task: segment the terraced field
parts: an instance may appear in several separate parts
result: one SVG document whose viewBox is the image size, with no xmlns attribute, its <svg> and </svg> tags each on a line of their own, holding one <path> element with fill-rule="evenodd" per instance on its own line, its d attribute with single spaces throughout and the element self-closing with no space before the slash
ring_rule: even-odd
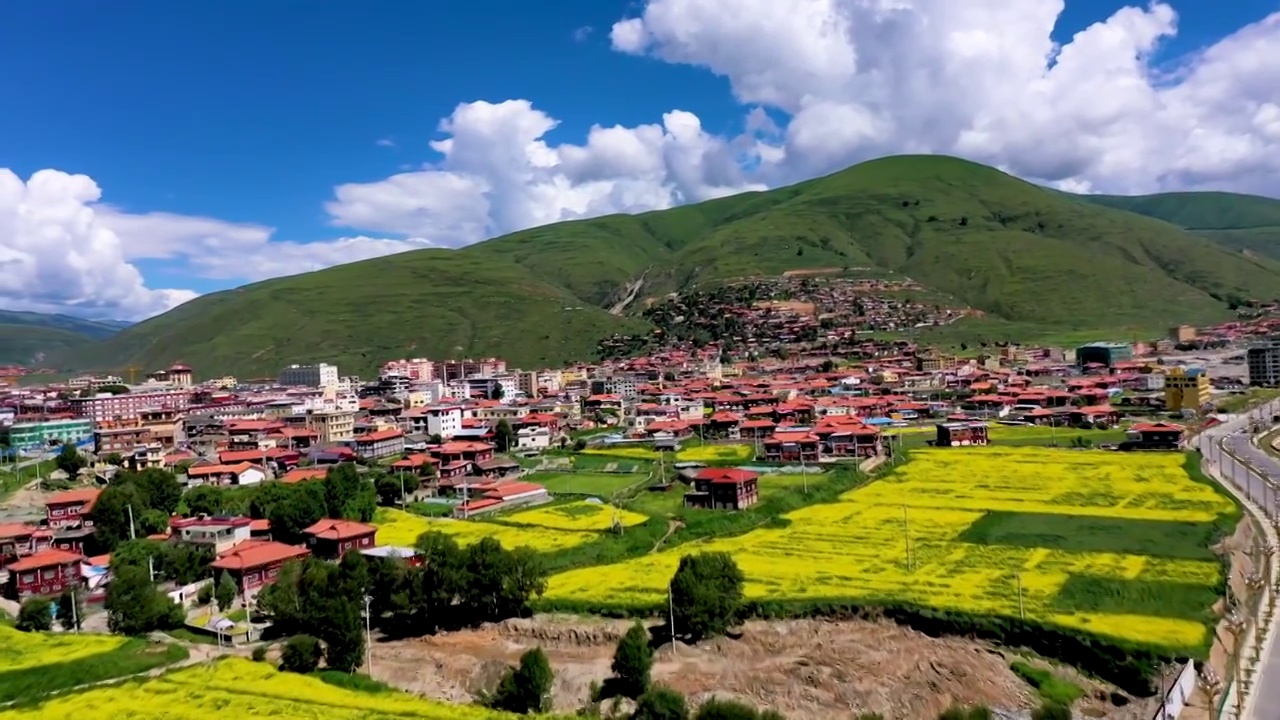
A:
<svg viewBox="0 0 1280 720">
<path fill-rule="evenodd" d="M 596 532 L 574 531 L 531 526 L 521 527 L 471 519 L 465 520 L 423 517 L 392 508 L 381 508 L 375 517 L 374 523 L 378 528 L 377 541 L 379 545 L 413 546 L 418 536 L 429 531 L 443 532 L 452 535 L 461 545 L 467 545 L 488 537 L 494 537 L 506 548 L 525 546 L 541 551 L 547 552 L 565 549 L 586 543 L 599 536 Z"/>
</svg>

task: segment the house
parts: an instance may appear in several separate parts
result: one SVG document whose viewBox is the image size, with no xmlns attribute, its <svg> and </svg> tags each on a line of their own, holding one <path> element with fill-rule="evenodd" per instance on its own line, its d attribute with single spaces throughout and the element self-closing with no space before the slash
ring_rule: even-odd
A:
<svg viewBox="0 0 1280 720">
<path fill-rule="evenodd" d="M 87 517 L 91 512 L 102 491 L 97 488 L 84 488 L 57 493 L 45 502 L 47 525 L 52 528 L 91 526 L 93 521 Z"/>
<path fill-rule="evenodd" d="M 798 431 L 777 431 L 763 442 L 765 460 L 772 462 L 818 462 L 820 455 L 820 437 L 806 430 Z"/>
<path fill-rule="evenodd" d="M 483 477 L 493 479 L 499 479 L 520 474 L 521 468 L 519 464 L 513 460 L 502 458 L 492 458 L 492 459 L 476 463 L 475 468 L 476 473 Z"/>
<path fill-rule="evenodd" d="M 328 474 L 328 467 L 299 467 L 289 471 L 280 478 L 281 483 L 292 484 L 308 480 L 317 480 L 322 479 Z"/>
<path fill-rule="evenodd" d="M 216 464 L 200 465 L 194 465 L 188 468 L 186 475 L 190 484 L 231 485 L 255 485 L 261 483 L 266 478 L 266 474 L 261 467 L 248 462 L 243 462 L 233 465 Z"/>
<path fill-rule="evenodd" d="M 1086 406 L 1073 410 L 1069 413 L 1070 423 L 1077 426 L 1095 425 L 1101 423 L 1112 427 L 1120 422 L 1120 412 L 1109 404 Z"/>
<path fill-rule="evenodd" d="M 473 463 L 481 463 L 492 459 L 494 455 L 494 446 L 490 444 L 481 442 L 456 441 L 444 443 L 433 451 L 444 467 L 458 462 Z"/>
<path fill-rule="evenodd" d="M 758 502 L 758 473 L 732 468 L 704 468 L 697 473 L 693 480 L 694 490 L 687 493 L 684 498 L 686 506 L 708 509 L 720 509 L 739 510 L 747 508 Z"/>
<path fill-rule="evenodd" d="M 273 582 L 281 567 L 288 561 L 301 559 L 309 555 L 310 551 L 305 548 L 272 541 L 258 540 L 251 540 L 239 544 L 221 555 L 210 564 L 216 576 L 220 577 L 223 572 L 227 572 L 243 594 Z"/>
<path fill-rule="evenodd" d="M 1121 450 L 1140 449 L 1159 449 L 1176 450 L 1180 448 L 1184 434 L 1184 427 L 1178 424 L 1162 422 L 1153 423 L 1138 423 L 1130 427 L 1126 433 L 1127 440 L 1119 445 Z"/>
<path fill-rule="evenodd" d="M 514 450 L 541 450 L 551 447 L 552 433 L 550 428 L 545 426 L 528 426 L 517 429 Z"/>
<path fill-rule="evenodd" d="M 396 456 L 404 453 L 405 439 L 405 434 L 401 429 L 389 428 L 366 433 L 355 436 L 354 444 L 357 455 L 370 459 L 378 459 Z"/>
<path fill-rule="evenodd" d="M 412 567 L 422 566 L 423 561 L 422 556 L 415 548 L 396 546 L 378 546 L 361 550 L 361 554 L 368 558 L 376 558 L 384 560 L 399 560 Z"/>
<path fill-rule="evenodd" d="M 989 428 L 986 423 L 971 421 L 952 421 L 954 422 L 939 423 L 936 427 L 936 438 L 934 442 L 934 447 L 984 446 L 989 444 Z"/>
<path fill-rule="evenodd" d="M 50 531 L 26 523 L 0 523 L 0 570 L 15 561 L 50 547 Z"/>
<path fill-rule="evenodd" d="M 440 461 L 424 453 L 414 453 L 392 463 L 391 470 L 399 472 L 407 472 L 422 476 L 436 475 L 435 466 L 439 465 Z"/>
<path fill-rule="evenodd" d="M 347 552 L 353 550 L 364 551 L 375 546 L 376 527 L 356 522 L 336 519 L 323 519 L 303 530 L 307 538 L 307 547 L 314 556 L 325 559 L 339 559 Z"/>
<path fill-rule="evenodd" d="M 204 515 L 196 517 L 170 520 L 170 534 L 168 540 L 172 542 L 183 542 L 209 546 L 213 547 L 215 555 L 226 552 L 237 545 L 250 539 L 252 519 L 242 517 L 211 517 Z"/>
<path fill-rule="evenodd" d="M 5 596 L 13 600 L 20 601 L 33 596 L 48 596 L 57 595 L 70 588 L 79 587 L 83 582 L 80 564 L 85 558 L 82 554 L 54 549 L 47 549 L 21 559 L 9 565 L 9 579 L 5 589 Z"/>
</svg>

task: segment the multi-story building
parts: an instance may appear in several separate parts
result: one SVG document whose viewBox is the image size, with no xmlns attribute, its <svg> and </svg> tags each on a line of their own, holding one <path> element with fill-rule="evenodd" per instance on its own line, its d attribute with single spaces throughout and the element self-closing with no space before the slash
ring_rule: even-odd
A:
<svg viewBox="0 0 1280 720">
<path fill-rule="evenodd" d="M 150 428 L 139 426 L 99 428 L 93 432 L 94 448 L 94 453 L 101 457 L 113 453 L 117 453 L 123 456 L 132 454 L 138 445 L 145 445 L 153 440 Z"/>
<path fill-rule="evenodd" d="M 250 539 L 252 519 L 240 517 L 213 517 L 201 516 L 170 521 L 171 532 L 169 542 L 182 542 L 209 546 L 214 548 L 214 555 L 224 553 L 237 545 Z"/>
<path fill-rule="evenodd" d="M 447 361 L 439 365 L 437 377 L 446 381 L 459 380 L 474 376 L 483 377 L 489 377 L 507 372 L 506 361 L 496 358 L 488 358 L 477 360 L 467 359 L 456 361 Z"/>
<path fill-rule="evenodd" d="M 1180 325 L 1170 329 L 1169 334 L 1169 339 L 1176 344 L 1189 343 L 1197 339 L 1197 328 L 1190 325 Z"/>
<path fill-rule="evenodd" d="M 143 411 L 139 418 L 140 425 L 150 431 L 152 441 L 159 443 L 166 448 L 172 448 L 185 441 L 185 435 L 183 431 L 183 412 L 173 409 L 159 408 Z"/>
<path fill-rule="evenodd" d="M 404 418 L 410 432 L 438 436 L 445 440 L 452 438 L 462 427 L 462 407 L 454 405 L 439 405 L 412 409 L 404 413 Z"/>
<path fill-rule="evenodd" d="M 405 444 L 404 432 L 396 427 L 395 428 L 381 429 L 355 436 L 354 443 L 357 454 L 364 458 L 373 459 L 378 459 L 397 456 L 403 453 Z"/>
<path fill-rule="evenodd" d="M 1164 381 L 1165 405 L 1166 410 L 1178 412 L 1185 410 L 1198 411 L 1209 403 L 1211 390 L 1210 380 L 1204 369 L 1199 367 L 1186 368 L 1174 367 L 1166 371 Z"/>
<path fill-rule="evenodd" d="M 1247 361 L 1249 384 L 1254 386 L 1271 387 L 1280 387 L 1280 343 L 1272 342 L 1252 346 L 1247 351 Z"/>
<path fill-rule="evenodd" d="M 70 411 L 78 417 L 100 422 L 137 419 L 145 411 L 161 409 L 185 410 L 190 402 L 192 390 L 184 388 L 166 388 L 168 389 L 146 390 L 117 394 L 102 394 L 88 398 L 72 398 L 67 401 Z"/>
<path fill-rule="evenodd" d="M 1093 364 L 1103 365 L 1107 367 L 1113 367 L 1118 363 L 1133 360 L 1133 348 L 1129 343 L 1106 342 L 1095 342 L 1078 347 L 1075 353 L 1076 363 L 1082 367 Z"/>
<path fill-rule="evenodd" d="M 7 426 L 0 427 L 0 439 L 10 447 L 20 450 L 43 448 L 55 443 L 63 443 L 75 445 L 91 439 L 94 433 L 94 425 L 93 420 L 82 418 L 16 422 Z"/>
<path fill-rule="evenodd" d="M 91 523 L 88 517 L 91 513 L 96 502 L 102 491 L 96 488 L 84 488 L 57 493 L 46 500 L 46 524 L 51 528 L 79 527 L 87 523 Z"/>
<path fill-rule="evenodd" d="M 306 428 L 316 433 L 316 442 L 320 445 L 325 445 L 348 442 L 354 439 L 355 419 L 355 411 L 336 410 L 311 410 L 306 415 Z"/>
<path fill-rule="evenodd" d="M 590 379 L 590 394 L 595 395 L 616 395 L 627 400 L 635 399 L 638 395 L 637 387 L 648 380 L 644 378 L 637 378 L 630 374 Z"/>
<path fill-rule="evenodd" d="M 281 370 L 277 383 L 282 386 L 329 387 L 336 387 L 339 383 L 339 375 L 337 366 L 324 363 L 312 365 L 303 365 L 293 364 Z"/>
<path fill-rule="evenodd" d="M 383 377 L 390 375 L 398 375 L 406 377 L 414 381 L 430 381 L 436 379 L 436 365 L 433 361 L 423 358 L 414 358 L 389 361 L 382 366 L 381 373 Z"/>
<path fill-rule="evenodd" d="M 154 382 L 161 383 L 166 383 L 177 387 L 188 388 L 194 385 L 192 369 L 188 366 L 183 364 L 175 364 L 167 369 L 156 371 L 148 374 L 148 378 Z"/>
<path fill-rule="evenodd" d="M 216 573 L 227 572 L 243 594 L 275 581 L 281 567 L 288 561 L 301 559 L 309 555 L 310 551 L 305 548 L 272 541 L 252 541 L 241 543 L 222 554 L 210 565 Z"/>
<path fill-rule="evenodd" d="M 124 379 L 118 376 L 110 375 L 105 376 L 81 376 L 72 378 L 68 380 L 67 385 L 70 389 L 79 391 L 87 389 L 95 392 L 103 387 L 111 385 L 124 385 Z"/>
<path fill-rule="evenodd" d="M 29 597 L 58 595 L 70 588 L 79 587 L 84 581 L 79 567 L 85 558 L 82 554 L 55 549 L 46 549 L 12 563 L 9 567 L 9 579 L 5 594 L 11 599 L 19 601 Z"/>
</svg>

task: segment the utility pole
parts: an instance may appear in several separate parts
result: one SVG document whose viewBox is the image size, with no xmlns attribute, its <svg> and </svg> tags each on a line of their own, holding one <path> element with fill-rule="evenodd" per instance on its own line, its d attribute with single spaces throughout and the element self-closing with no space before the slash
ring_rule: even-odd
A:
<svg viewBox="0 0 1280 720">
<path fill-rule="evenodd" d="M 908 572 L 913 571 L 912 551 L 909 532 L 908 510 L 905 504 L 902 506 L 903 514 L 903 520 L 904 540 L 905 554 Z"/>
<path fill-rule="evenodd" d="M 402 468 L 399 472 L 399 476 L 401 492 L 401 503 L 402 509 L 407 507 L 405 488 L 404 479 L 404 473 Z"/>
<path fill-rule="evenodd" d="M 72 621 L 73 631 L 78 634 L 80 631 L 75 590 L 74 587 L 70 591 L 71 605 Z"/>
<path fill-rule="evenodd" d="M 154 560 L 154 556 L 148 554 L 148 563 L 149 579 L 153 584 L 155 581 Z"/>
<path fill-rule="evenodd" d="M 1017 594 L 1020 619 L 1025 620 L 1025 612 L 1021 579 L 1021 572 L 1015 574 L 1017 585 Z"/>
<path fill-rule="evenodd" d="M 673 654 L 675 651 L 675 643 L 676 639 L 674 617 L 674 598 L 672 586 L 669 586 L 669 612 L 670 630 Z"/>
<path fill-rule="evenodd" d="M 131 503 L 127 506 L 129 522 L 130 538 L 132 540 L 136 539 L 136 535 L 134 519 L 133 512 Z"/>
<path fill-rule="evenodd" d="M 371 647 L 371 603 L 372 597 L 365 594 L 364 598 L 366 626 L 366 672 L 372 679 L 373 673 Z"/>
</svg>

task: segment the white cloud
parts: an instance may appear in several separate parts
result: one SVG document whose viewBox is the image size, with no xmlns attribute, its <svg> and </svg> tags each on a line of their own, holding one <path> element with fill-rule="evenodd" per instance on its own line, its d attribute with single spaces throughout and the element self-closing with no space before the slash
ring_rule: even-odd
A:
<svg viewBox="0 0 1280 720">
<path fill-rule="evenodd" d="M 380 147 L 393 148 L 398 147 L 394 139 L 389 137 L 385 137 L 377 140 L 375 144 Z"/>
</svg>

